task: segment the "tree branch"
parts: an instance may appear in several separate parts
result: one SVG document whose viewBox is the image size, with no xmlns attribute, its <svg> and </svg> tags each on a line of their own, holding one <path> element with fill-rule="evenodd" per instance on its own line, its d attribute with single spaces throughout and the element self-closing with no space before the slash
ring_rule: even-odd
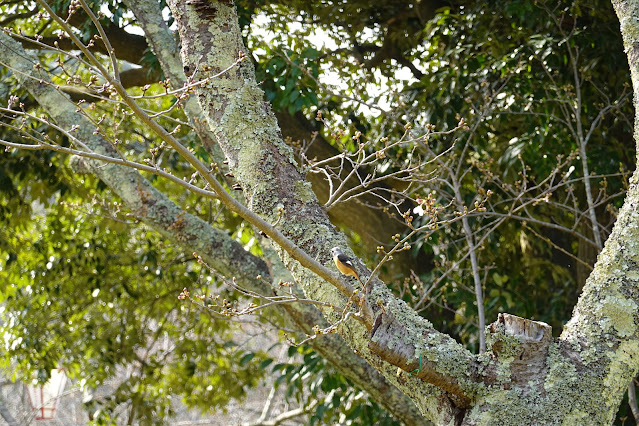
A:
<svg viewBox="0 0 639 426">
<path fill-rule="evenodd" d="M 197 90 L 200 103 L 217 138 L 229 161 L 229 166 L 242 186 L 249 206 L 267 220 L 274 222 L 281 213 L 281 232 L 297 245 L 298 249 L 328 265 L 330 261 L 330 247 L 345 246 L 344 237 L 336 233 L 296 166 L 292 151 L 282 140 L 273 116 L 263 99 L 263 93 L 257 86 L 251 64 L 245 61 L 233 72 L 227 74 L 206 90 Z M 182 58 L 186 69 L 200 72 L 202 67 L 218 70 L 226 67 L 243 48 L 236 14 L 233 5 L 219 3 L 170 1 L 169 5 L 177 22 L 182 42 Z M 375 318 L 385 309 L 387 313 L 410 325 L 405 328 L 413 341 L 421 341 L 427 334 L 433 339 L 423 343 L 423 355 L 437 354 L 436 341 L 450 339 L 458 354 L 459 363 L 453 369 L 441 364 L 431 366 L 444 375 L 451 375 L 465 386 L 462 391 L 471 399 L 478 385 L 469 383 L 467 374 L 473 369 L 472 355 L 451 339 L 433 330 L 429 323 L 405 305 L 397 302 L 382 282 L 374 279 L 366 290 L 366 300 L 359 300 L 360 307 L 369 309 Z M 283 246 L 280 256 L 306 293 L 307 297 L 342 306 L 346 301 L 337 292 L 303 265 L 298 265 L 296 253 Z M 408 383 L 397 381 L 396 370 L 369 351 L 367 333 L 357 323 L 346 322 L 337 330 L 362 356 L 382 371 L 385 376 L 403 389 Z M 413 397 L 418 401 L 425 401 L 432 397 L 429 391 Z M 454 415 L 450 411 L 442 413 L 439 401 L 440 412 L 434 416 L 441 419 Z M 361 276 L 370 274 L 359 261 L 357 266 Z M 332 320 L 338 320 L 335 312 L 323 312 Z M 364 313 L 364 319 L 368 328 L 371 314 Z"/>
</svg>

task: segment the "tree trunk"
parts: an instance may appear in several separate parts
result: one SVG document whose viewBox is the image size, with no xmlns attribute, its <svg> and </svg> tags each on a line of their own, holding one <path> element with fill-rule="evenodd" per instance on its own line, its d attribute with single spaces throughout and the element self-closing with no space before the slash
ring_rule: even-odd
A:
<svg viewBox="0 0 639 426">
<path fill-rule="evenodd" d="M 610 424 L 613 419 L 628 382 L 636 374 L 639 349 L 637 323 L 639 295 L 639 190 L 635 173 L 617 223 L 585 287 L 572 318 L 559 338 L 553 339 L 548 325 L 504 314 L 488 328 L 488 351 L 481 355 L 473 355 L 451 338 L 436 331 L 429 323 L 392 295 L 380 281 L 373 279 L 358 300 L 361 310 L 340 324 L 338 331 L 357 353 L 413 399 L 426 418 L 438 424 Z M 300 264 L 308 256 L 330 266 L 329 249 L 334 246 L 346 247 L 344 237 L 336 233 L 305 179 L 298 170 L 291 150 L 282 140 L 274 117 L 255 81 L 252 65 L 246 61 L 197 91 L 198 99 L 252 210 L 272 224 L 281 216 L 277 231 L 297 248 L 279 249 L 280 256 L 308 297 L 338 306 L 345 306 L 348 295 L 345 287 L 332 285 L 321 268 L 308 269 Z M 235 62 L 243 48 L 234 5 L 224 2 L 170 0 L 169 4 L 176 19 L 182 42 L 182 56 L 185 69 L 218 72 Z M 637 22 L 623 16 L 639 16 L 639 6 L 630 2 L 616 2 L 615 6 L 620 18 L 635 83 L 637 67 L 637 42 L 627 36 L 639 34 Z M 337 309 L 323 312 L 330 321 L 344 320 Z M 360 262 L 357 267 L 365 281 L 368 273 Z M 405 371 L 398 375 L 396 366 Z"/>
</svg>

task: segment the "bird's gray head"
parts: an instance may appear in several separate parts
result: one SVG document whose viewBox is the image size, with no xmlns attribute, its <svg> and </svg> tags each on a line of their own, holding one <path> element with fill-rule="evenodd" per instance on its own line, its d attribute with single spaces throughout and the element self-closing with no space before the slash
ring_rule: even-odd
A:
<svg viewBox="0 0 639 426">
<path fill-rule="evenodd" d="M 331 249 L 331 254 L 334 256 L 338 255 L 342 253 L 341 249 L 339 247 L 335 247 Z"/>
</svg>

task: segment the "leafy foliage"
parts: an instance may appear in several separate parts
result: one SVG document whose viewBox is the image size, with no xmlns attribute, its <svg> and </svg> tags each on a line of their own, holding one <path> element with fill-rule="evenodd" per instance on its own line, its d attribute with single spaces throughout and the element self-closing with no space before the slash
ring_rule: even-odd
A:
<svg viewBox="0 0 639 426">
<path fill-rule="evenodd" d="M 274 50 L 265 47 L 265 57 L 270 59 L 257 71 L 257 79 L 266 82 L 263 86 L 267 98 L 275 108 L 287 110 L 291 114 L 301 110 L 306 107 L 317 106 L 318 102 L 316 93 L 317 89 L 316 79 L 320 73 L 316 62 L 319 52 L 311 47 L 304 48 L 299 54 L 287 49 L 281 50 Z"/>
<path fill-rule="evenodd" d="M 557 332 L 568 317 L 594 257 L 592 226 L 585 214 L 584 162 L 588 167 L 597 200 L 596 216 L 605 237 L 621 203 L 628 171 L 634 167 L 630 91 L 617 21 L 609 2 L 537 2 L 521 0 L 443 5 L 438 2 L 374 3 L 359 1 L 316 3 L 287 0 L 270 2 L 238 1 L 239 18 L 256 66 L 258 80 L 275 110 L 314 119 L 319 111 L 326 120 L 314 128 L 339 150 L 354 151 L 365 141 L 370 154 L 408 133 L 425 135 L 430 125 L 447 132 L 466 120 L 467 129 L 428 139 L 428 146 L 398 145 L 376 164 L 374 172 L 381 177 L 401 170 L 409 160 L 447 152 L 463 172 L 456 174 L 463 206 L 486 200 L 487 213 L 467 216 L 477 247 L 487 319 L 503 311 L 549 322 Z M 261 351 L 238 347 L 233 326 L 175 298 L 183 287 L 209 286 L 201 267 L 129 217 L 100 181 L 73 172 L 64 156 L 44 151 L 14 151 L 0 155 L 0 248 L 0 280 L 8 284 L 1 291 L 3 330 L 9 336 L 1 361 L 20 377 L 35 373 L 44 380 L 49 369 L 61 363 L 89 388 L 109 381 L 120 369 L 135 369 L 106 399 L 93 401 L 91 410 L 100 412 L 96 422 L 117 422 L 117 406 L 130 402 L 140 422 L 151 424 L 170 418 L 170 394 L 181 394 L 188 404 L 207 411 L 219 408 L 257 383 L 273 360 Z M 476 351 L 478 338 L 476 297 L 462 224 L 454 219 L 446 226 L 414 236 L 410 242 L 414 256 L 423 253 L 436 258 L 434 268 L 389 285 L 438 327 Z M 311 423 L 393 424 L 393 420 L 313 351 L 291 347 L 288 355 L 302 360 L 270 366 L 287 397 L 305 406 L 317 400 Z M 187 179 L 190 173 L 175 153 L 163 149 L 141 122 L 128 121 L 116 104 L 104 103 L 85 113 L 114 123 L 112 138 L 125 142 L 130 154 L 158 148 L 158 164 Z M 149 177 L 158 188 L 233 235 L 259 254 L 255 236 L 236 216 L 193 195 L 178 193 L 165 180 Z M 433 194 L 438 207 L 450 206 L 456 196 L 447 175 L 437 180 L 422 179 L 394 189 L 416 199 Z M 141 101 L 146 108 L 172 112 L 159 120 L 167 129 L 186 121 L 168 95 L 159 101 Z M 108 10 L 113 26 L 135 24 L 120 1 L 92 2 L 94 10 Z M 33 18 L 5 23 L 46 37 L 56 34 L 55 26 Z M 209 156 L 186 126 L 174 134 L 208 164 Z M 498 224 L 497 219 L 513 214 L 512 199 L 535 187 L 524 213 Z M 39 55 L 61 85 L 66 81 L 53 54 Z M 150 75 L 160 75 L 154 56 L 146 51 L 140 63 Z M 26 3 L 0 5 L 6 15 L 30 13 Z M 160 84 L 131 90 L 137 95 L 160 96 L 165 90 Z M 64 65 L 85 82 L 91 75 L 79 62 Z M 85 41 L 96 34 L 94 27 L 85 22 L 75 26 Z M 31 111 L 40 112 L 19 88 L 15 92 Z M 32 131 L 60 138 L 47 127 L 33 125 Z M 8 71 L 2 70 L 5 86 L 15 86 Z M 52 3 L 62 12 L 68 9 L 69 1 Z M 3 130 L 2 139 L 18 141 L 16 135 Z M 428 223 L 426 218 L 414 217 L 415 227 Z M 160 349 L 162 341 L 171 346 L 170 351 Z M 427 165 L 424 176 L 435 169 Z"/>
<path fill-rule="evenodd" d="M 291 346 L 288 350 L 288 355 L 291 362 L 274 364 L 271 368 L 271 373 L 280 375 L 275 381 L 275 386 L 285 387 L 285 398 L 290 399 L 295 399 L 297 403 L 303 406 L 314 406 L 309 419 L 309 424 L 338 424 L 361 425 L 375 424 L 384 425 L 399 425 L 394 419 L 382 410 L 380 406 L 355 387 L 353 383 L 327 363 L 315 352 L 308 348 Z M 264 367 L 268 362 L 263 362 Z"/>
<path fill-rule="evenodd" d="M 171 411 L 170 394 L 183 395 L 185 403 L 205 411 L 224 406 L 232 398 L 241 398 L 245 393 L 244 386 L 256 384 L 262 374 L 255 364 L 239 362 L 248 353 L 233 342 L 234 325 L 211 316 L 192 305 L 178 301 L 177 296 L 182 288 L 201 281 L 203 271 L 193 260 L 184 258 L 143 227 L 71 208 L 67 205 L 55 214 L 44 214 L 24 230 L 15 232 L 4 240 L 15 253 L 4 258 L 2 264 L 3 278 L 11 284 L 3 294 L 5 349 L 16 379 L 36 369 L 39 377 L 45 378 L 51 368 L 64 365 L 71 377 L 82 379 L 83 385 L 90 389 L 109 382 L 116 372 L 128 368 L 135 368 L 135 372 L 118 385 L 108 399 L 91 401 L 91 409 L 108 416 L 123 402 L 132 401 L 137 417 L 142 423 L 151 424 L 166 420 Z M 249 353 L 258 360 L 264 356 L 258 351 Z"/>
</svg>

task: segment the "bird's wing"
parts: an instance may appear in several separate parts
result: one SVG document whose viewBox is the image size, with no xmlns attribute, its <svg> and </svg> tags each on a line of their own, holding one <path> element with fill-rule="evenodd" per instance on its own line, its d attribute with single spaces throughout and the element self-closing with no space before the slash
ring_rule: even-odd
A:
<svg viewBox="0 0 639 426">
<path fill-rule="evenodd" d="M 342 253 L 337 256 L 339 261 L 342 263 L 350 266 L 353 267 L 353 264 L 350 258 L 344 254 Z"/>
</svg>

